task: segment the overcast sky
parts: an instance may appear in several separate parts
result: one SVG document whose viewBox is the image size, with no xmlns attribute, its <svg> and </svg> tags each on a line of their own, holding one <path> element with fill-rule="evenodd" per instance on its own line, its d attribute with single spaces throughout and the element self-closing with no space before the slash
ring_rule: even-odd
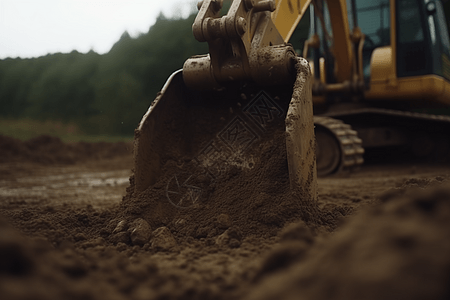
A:
<svg viewBox="0 0 450 300">
<path fill-rule="evenodd" d="M 195 7 L 196 1 L 188 0 L 0 0 L 0 60 L 9 57 L 37 57 L 50 53 L 61 52 L 66 53 L 75 50 L 85 53 L 92 49 L 101 54 L 106 53 L 119 38 L 126 29 L 132 36 L 136 36 L 140 33 L 146 33 L 161 11 L 166 17 L 186 17 Z"/>
</svg>

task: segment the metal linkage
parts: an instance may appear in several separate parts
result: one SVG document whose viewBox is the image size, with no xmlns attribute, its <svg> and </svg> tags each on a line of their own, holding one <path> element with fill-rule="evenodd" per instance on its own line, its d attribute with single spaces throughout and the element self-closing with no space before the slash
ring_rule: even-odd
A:
<svg viewBox="0 0 450 300">
<path fill-rule="evenodd" d="M 183 67 L 183 77 L 188 87 L 202 90 L 221 87 L 225 82 L 243 80 L 251 80 L 261 84 L 275 85 L 289 82 L 294 80 L 295 53 L 292 47 L 285 44 L 271 18 L 271 12 L 275 10 L 275 0 L 234 0 L 227 15 L 220 17 L 220 11 L 222 7 L 222 0 L 204 0 L 198 3 L 199 12 L 193 24 L 193 33 L 196 39 L 201 42 L 208 42 L 209 48 L 209 55 L 195 56 L 187 60 Z"/>
</svg>

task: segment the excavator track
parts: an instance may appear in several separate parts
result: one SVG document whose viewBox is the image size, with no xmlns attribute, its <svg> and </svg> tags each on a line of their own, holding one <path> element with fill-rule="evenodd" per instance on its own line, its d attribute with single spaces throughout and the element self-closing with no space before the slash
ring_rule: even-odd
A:
<svg viewBox="0 0 450 300">
<path fill-rule="evenodd" d="M 358 168 L 364 161 L 363 157 L 364 151 L 362 144 L 362 140 L 357 136 L 357 132 L 352 129 L 350 125 L 346 124 L 342 121 L 328 117 L 315 116 L 314 119 L 316 139 L 316 143 L 317 171 L 319 176 L 324 176 L 339 172 L 352 171 Z"/>
<path fill-rule="evenodd" d="M 403 111 L 379 108 L 362 108 L 341 112 L 327 113 L 326 117 L 339 119 L 346 123 L 351 124 L 363 141 L 363 145 L 368 153 L 373 149 L 380 149 L 389 147 L 393 151 L 392 146 L 396 146 L 401 152 L 402 158 L 423 159 L 431 161 L 443 162 L 449 160 L 450 148 L 450 138 L 448 134 L 450 131 L 450 116 L 444 115 L 437 115 L 407 111 Z"/>
<path fill-rule="evenodd" d="M 344 113 L 340 112 L 334 113 L 329 113 L 323 114 L 328 118 L 347 116 L 356 115 L 370 115 L 368 114 L 377 115 L 383 115 L 387 116 L 408 118 L 412 120 L 415 119 L 415 120 L 430 121 L 440 122 L 443 124 L 450 124 L 450 116 L 444 115 L 436 115 L 432 114 L 422 113 L 407 111 L 402 111 L 390 109 L 378 108 L 362 108 L 360 109 L 355 109 L 347 111 Z"/>
</svg>

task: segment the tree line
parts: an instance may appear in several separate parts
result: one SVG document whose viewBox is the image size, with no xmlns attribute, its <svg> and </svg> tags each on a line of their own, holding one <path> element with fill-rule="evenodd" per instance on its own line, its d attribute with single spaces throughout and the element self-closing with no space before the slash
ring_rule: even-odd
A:
<svg viewBox="0 0 450 300">
<path fill-rule="evenodd" d="M 57 53 L 31 59 L 9 58 L 0 61 L 0 118 L 28 118 L 40 120 L 60 120 L 64 122 L 75 122 L 87 134 L 102 134 L 131 135 L 146 110 L 171 73 L 181 68 L 185 60 L 195 54 L 208 53 L 207 43 L 198 43 L 192 35 L 191 26 L 196 15 L 183 19 L 170 19 L 161 14 L 147 33 L 133 38 L 125 31 L 107 54 L 99 55 L 93 51 L 83 54 L 76 51 L 69 53 Z"/>
</svg>

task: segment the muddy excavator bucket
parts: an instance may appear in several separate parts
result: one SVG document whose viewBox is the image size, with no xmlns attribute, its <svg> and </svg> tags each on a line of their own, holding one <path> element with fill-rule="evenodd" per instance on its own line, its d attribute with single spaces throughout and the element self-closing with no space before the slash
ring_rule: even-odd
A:
<svg viewBox="0 0 450 300">
<path fill-rule="evenodd" d="M 238 171 L 246 172 L 265 164 L 264 158 L 260 157 L 260 153 L 277 140 L 285 141 L 286 155 L 291 189 L 314 201 L 317 196 L 314 132 L 311 87 L 311 75 L 308 63 L 303 58 L 297 58 L 296 75 L 284 85 L 265 86 L 243 81 L 229 83 L 222 88 L 210 91 L 200 91 L 189 89 L 185 83 L 182 70 L 173 73 L 144 116 L 135 134 L 134 149 L 134 193 L 138 194 L 156 185 L 165 189 L 166 200 L 178 208 L 185 208 L 201 201 L 201 185 L 211 184 L 215 181 L 226 179 L 229 174 Z M 183 193 L 180 188 L 186 188 Z"/>
</svg>

